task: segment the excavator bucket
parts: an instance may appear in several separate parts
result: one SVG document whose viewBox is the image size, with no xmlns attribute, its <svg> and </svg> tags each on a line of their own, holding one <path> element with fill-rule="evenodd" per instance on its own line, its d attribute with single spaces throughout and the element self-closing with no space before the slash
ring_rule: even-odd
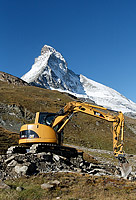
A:
<svg viewBox="0 0 136 200">
<path fill-rule="evenodd" d="M 132 170 L 132 166 L 127 162 L 129 161 L 127 161 L 123 163 L 120 163 L 120 167 L 121 175 L 123 178 L 127 179 L 128 175 L 130 174 Z"/>
</svg>

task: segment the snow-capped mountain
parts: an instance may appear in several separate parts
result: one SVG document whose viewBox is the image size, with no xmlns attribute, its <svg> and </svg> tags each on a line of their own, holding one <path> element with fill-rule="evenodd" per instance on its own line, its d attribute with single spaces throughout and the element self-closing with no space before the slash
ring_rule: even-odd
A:
<svg viewBox="0 0 136 200">
<path fill-rule="evenodd" d="M 72 71 L 67 68 L 67 64 L 63 56 L 53 48 L 47 45 L 46 45 L 42 48 L 41 53 L 41 54 L 37 59 L 36 57 L 35 62 L 32 67 L 30 71 L 28 72 L 22 77 L 21 78 L 25 81 L 33 85 L 46 88 L 49 89 L 55 89 L 60 91 L 64 91 L 72 94 L 78 97 L 80 97 L 93 100 L 96 104 L 115 110 L 119 110 L 123 112 L 124 113 L 136 113 L 136 103 L 133 102 L 122 95 L 118 92 L 106 86 L 85 77 L 85 76 L 76 74 Z"/>
<path fill-rule="evenodd" d="M 59 89 L 73 92 L 79 94 L 85 94 L 84 92 L 84 88 L 83 88 L 81 83 L 80 82 L 80 77 L 77 75 L 72 71 L 67 68 L 67 64 L 65 60 L 62 55 L 53 48 L 49 46 L 45 45 L 42 49 L 41 52 L 41 56 L 35 59 L 35 62 L 30 71 L 23 76 L 22 79 L 29 83 L 31 83 L 33 85 L 43 87 L 49 89 Z"/>
</svg>

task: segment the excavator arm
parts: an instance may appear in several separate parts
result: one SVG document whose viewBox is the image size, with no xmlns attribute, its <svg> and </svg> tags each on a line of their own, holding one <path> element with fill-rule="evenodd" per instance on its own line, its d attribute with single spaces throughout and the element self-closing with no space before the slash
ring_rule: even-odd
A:
<svg viewBox="0 0 136 200">
<path fill-rule="evenodd" d="M 106 108 L 98 106 L 88 104 L 84 103 L 76 102 L 69 102 L 65 107 L 58 112 L 58 116 L 55 119 L 52 125 L 53 128 L 61 122 L 63 121 L 62 125 L 61 126 L 57 131 L 57 134 L 59 134 L 64 127 L 69 121 L 73 114 L 76 113 L 80 112 L 105 120 L 113 123 L 112 131 L 113 135 L 113 148 L 114 156 L 117 158 L 121 157 L 120 158 L 124 157 L 123 147 L 124 129 L 124 117 L 122 113 L 123 112 L 119 112 L 113 111 L 117 114 L 115 115 L 110 114 L 111 112 L 111 110 L 109 110 Z"/>
</svg>

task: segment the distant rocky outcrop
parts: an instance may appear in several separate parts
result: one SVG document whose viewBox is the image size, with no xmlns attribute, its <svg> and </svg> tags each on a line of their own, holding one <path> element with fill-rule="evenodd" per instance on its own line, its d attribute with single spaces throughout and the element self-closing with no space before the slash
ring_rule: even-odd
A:
<svg viewBox="0 0 136 200">
<path fill-rule="evenodd" d="M 10 84 L 17 85 L 21 85 L 22 86 L 23 85 L 28 86 L 29 84 L 25 81 L 19 78 L 4 72 L 0 71 L 0 81 L 7 82 Z"/>
<path fill-rule="evenodd" d="M 0 126 L 1 126 L 9 130 L 15 131 L 19 131 L 20 128 L 22 124 L 23 123 L 19 120 L 23 119 L 21 120 L 26 120 L 30 121 L 30 120 L 34 119 L 34 114 L 28 110 L 24 107 L 19 104 L 11 103 L 7 104 L 3 103 L 0 102 Z"/>
</svg>

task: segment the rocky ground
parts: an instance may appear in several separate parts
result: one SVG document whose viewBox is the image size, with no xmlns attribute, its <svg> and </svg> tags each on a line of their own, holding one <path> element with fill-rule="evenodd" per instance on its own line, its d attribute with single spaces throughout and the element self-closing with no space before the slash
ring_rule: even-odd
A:
<svg viewBox="0 0 136 200">
<path fill-rule="evenodd" d="M 136 182 L 108 176 L 94 176 L 87 174 L 83 173 L 69 172 L 50 172 L 48 173 L 40 174 L 36 176 L 17 178 L 19 179 L 8 180 L 0 182 L 0 199 L 3 200 L 33 200 L 31 199 L 38 200 L 54 200 L 58 199 L 65 200 L 87 200 L 91 199 L 96 200 L 124 200 L 135 200 L 136 192 Z"/>
<path fill-rule="evenodd" d="M 16 154 L 0 155 L 0 200 L 17 200 L 15 199 L 26 200 L 34 199 L 37 200 L 44 200 L 49 199 L 53 200 L 57 199 L 70 200 L 86 200 L 90 199 L 113 200 L 117 199 L 124 200 L 128 200 L 135 199 L 136 191 L 136 173 L 133 171 L 129 176 L 127 180 L 121 177 L 121 173 L 120 168 L 114 165 L 108 157 L 103 159 L 103 155 L 112 153 L 108 151 L 93 150 L 89 149 L 90 152 L 95 154 L 94 156 L 99 154 L 99 157 L 93 157 L 89 154 L 83 153 L 80 151 L 78 155 L 74 157 L 61 156 L 50 152 L 32 153 L 29 152 L 24 154 L 14 153 Z"/>
<path fill-rule="evenodd" d="M 0 179 L 4 180 L 5 179 L 14 178 L 18 178 L 22 176 L 27 176 L 36 175 L 40 173 L 55 172 L 63 171 L 61 172 L 68 171 L 82 173 L 87 173 L 91 175 L 95 175 L 99 176 L 104 175 L 114 175 L 117 170 L 117 169 L 114 165 L 108 164 L 102 164 L 95 162 L 90 162 L 86 161 L 83 157 L 83 154 L 80 152 L 78 156 L 74 157 L 66 157 L 49 152 L 48 153 L 44 152 L 40 152 L 42 153 L 35 153 L 17 154 L 19 153 L 5 155 L 1 155 L 0 158 Z M 119 169 L 118 171 L 118 176 L 119 174 Z"/>
<path fill-rule="evenodd" d="M 88 154 L 78 150 L 78 153 L 74 154 L 70 157 L 69 154 L 65 155 L 61 155 L 53 152 L 48 152 L 32 153 L 33 149 L 32 149 L 27 153 L 12 153 L 14 152 L 10 149 L 14 149 L 15 148 L 11 148 L 8 150 L 8 154 L 0 156 L 0 179 L 4 180 L 7 179 L 18 178 L 22 176 L 27 176 L 36 175 L 40 173 L 67 171 L 82 173 L 86 173 L 92 175 L 103 176 L 108 175 L 110 176 L 121 177 L 121 175 L 120 166 L 117 166 L 115 162 L 113 165 L 113 159 L 110 158 L 110 157 L 106 159 L 101 153 L 104 154 L 104 153 L 109 155 L 112 153 L 109 151 L 104 151 L 89 149 L 84 148 L 84 150 L 88 150 L 92 153 L 97 152 L 97 155 L 99 152 L 99 157 L 94 158 Z M 133 170 L 129 176 L 124 178 L 127 178 L 131 180 L 135 180 L 136 178 L 136 174 L 135 167 L 133 164 Z M 134 159 L 136 157 L 131 155 L 130 157 Z M 77 147 L 78 149 L 81 147 Z"/>
<path fill-rule="evenodd" d="M 94 157 L 99 163 L 105 164 L 109 165 L 107 164 L 112 164 L 116 166 L 119 166 L 119 163 L 117 159 L 115 159 L 114 155 L 113 157 L 113 152 L 111 151 L 98 149 L 94 149 L 78 146 L 74 145 L 70 145 L 73 147 L 77 149 L 81 150 Z M 128 154 L 126 153 L 125 155 L 128 161 L 132 167 L 133 171 L 136 172 L 136 155 L 134 154 Z"/>
</svg>

